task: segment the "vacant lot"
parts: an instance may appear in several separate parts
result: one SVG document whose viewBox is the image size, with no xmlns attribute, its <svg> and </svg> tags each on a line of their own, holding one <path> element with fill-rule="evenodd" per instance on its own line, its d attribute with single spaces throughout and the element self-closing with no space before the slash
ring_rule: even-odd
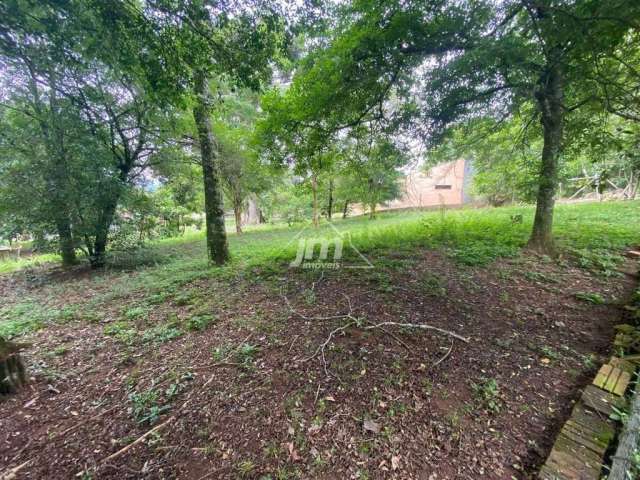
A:
<svg viewBox="0 0 640 480">
<path fill-rule="evenodd" d="M 345 241 L 340 269 L 290 268 L 301 237 L 320 235 L 312 229 L 262 227 L 230 240 L 234 262 L 226 268 L 208 268 L 201 237 L 164 241 L 136 254 L 119 255 L 107 271 L 96 273 L 83 268 L 65 272 L 46 265 L 26 268 L 0 276 L 0 334 L 31 343 L 24 354 L 33 381 L 23 392 L 0 403 L 0 470 L 28 462 L 18 478 L 237 478 L 417 478 L 531 478 L 543 461 L 572 403 L 609 351 L 614 325 L 620 321 L 623 303 L 636 279 L 624 273 L 623 249 L 640 243 L 640 202 L 560 205 L 556 215 L 558 258 L 541 257 L 521 251 L 530 228 L 532 212 L 529 208 L 388 214 L 374 221 L 359 218 L 337 222 L 320 230 L 322 236 Z M 121 451 L 149 431 L 143 440 Z"/>
</svg>

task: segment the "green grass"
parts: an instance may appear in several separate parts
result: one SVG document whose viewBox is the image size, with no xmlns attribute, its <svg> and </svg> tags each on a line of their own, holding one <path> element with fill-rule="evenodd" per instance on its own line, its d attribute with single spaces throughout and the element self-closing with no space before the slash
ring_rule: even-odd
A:
<svg viewBox="0 0 640 480">
<path fill-rule="evenodd" d="M 458 264 L 465 266 L 481 266 L 489 264 L 497 258 L 518 256 L 530 233 L 534 212 L 531 206 L 514 207 L 433 211 L 384 212 L 373 222 L 363 216 L 335 221 L 333 227 L 325 223 L 318 229 L 304 226 L 263 225 L 248 229 L 244 235 L 229 234 L 232 261 L 224 267 L 212 267 L 207 263 L 203 233 L 194 232 L 181 237 L 157 241 L 128 259 L 126 271 L 121 272 L 117 266 L 110 272 L 91 280 L 94 286 L 103 288 L 101 293 L 79 307 L 78 312 L 66 319 L 98 318 L 104 306 L 112 302 L 126 304 L 125 298 L 133 294 L 147 300 L 121 312 L 125 322 L 144 319 L 151 306 L 168 302 L 187 306 L 196 300 L 182 287 L 197 280 L 206 279 L 224 282 L 233 279 L 255 282 L 280 278 L 287 273 L 289 263 L 295 258 L 299 237 L 336 237 L 334 226 L 345 238 L 344 261 L 358 260 L 357 254 L 347 246 L 350 242 L 375 265 L 389 265 L 397 256 L 408 262 L 418 247 L 441 250 Z M 640 201 L 567 204 L 556 206 L 554 229 L 558 250 L 564 259 L 604 275 L 613 275 L 624 247 L 640 244 Z M 21 303 L 0 308 L 0 335 L 17 336 L 36 330 L 49 322 L 61 320 L 61 314 L 55 309 L 41 307 L 43 303 L 26 297 Z M 193 330 L 204 329 L 212 319 L 195 317 L 185 328 Z M 122 325 L 122 331 L 110 333 L 128 342 L 130 326 Z M 62 292 L 65 286 L 48 285 L 49 293 Z M 161 339 L 179 334 L 172 330 L 167 332 L 156 332 Z M 523 223 L 512 223 L 511 216 L 521 214 Z M 11 269 L 0 263 L 0 273 Z"/>
<path fill-rule="evenodd" d="M 40 254 L 32 256 L 27 256 L 19 258 L 0 259 L 0 275 L 16 271 L 30 267 L 36 267 L 47 264 L 60 261 L 60 256 L 56 254 Z"/>
</svg>

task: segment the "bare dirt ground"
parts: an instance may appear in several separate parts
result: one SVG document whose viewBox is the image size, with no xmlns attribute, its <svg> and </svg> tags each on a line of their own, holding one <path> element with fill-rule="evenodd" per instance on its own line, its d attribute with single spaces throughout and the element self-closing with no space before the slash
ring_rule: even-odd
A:
<svg viewBox="0 0 640 480">
<path fill-rule="evenodd" d="M 28 337 L 33 346 L 23 354 L 32 378 L 28 388 L 0 403 L 0 471 L 22 465 L 17 479 L 265 478 L 278 479 L 533 479 L 576 399 L 608 352 L 624 299 L 636 281 L 629 275 L 608 278 L 529 255 L 476 268 L 457 266 L 441 254 L 423 249 L 410 257 L 388 252 L 377 269 L 290 273 L 257 271 L 236 280 L 203 278 L 154 303 L 136 293 L 100 306 L 106 313 L 99 322 L 76 321 L 52 325 Z M 1 278 L 0 290 L 6 302 L 17 302 L 24 293 L 51 297 L 51 281 L 61 302 L 86 302 L 109 288 L 111 279 L 84 274 L 49 278 L 46 283 L 27 286 L 21 276 Z M 170 328 L 148 341 L 143 334 L 161 322 L 179 325 L 194 319 L 194 312 L 213 318 L 208 327 L 173 335 Z M 469 338 L 467 343 L 444 333 L 390 325 L 366 329 L 383 322 L 428 324 Z M 118 323 L 124 309 L 152 305 L 144 316 L 129 315 L 134 331 Z M 580 292 L 598 293 L 607 301 L 600 306 L 575 296 Z"/>
</svg>

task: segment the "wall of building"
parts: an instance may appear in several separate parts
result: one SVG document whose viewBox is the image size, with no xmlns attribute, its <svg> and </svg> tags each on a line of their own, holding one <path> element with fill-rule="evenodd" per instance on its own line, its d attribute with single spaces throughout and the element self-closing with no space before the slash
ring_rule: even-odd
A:
<svg viewBox="0 0 640 480">
<path fill-rule="evenodd" d="M 451 206 L 456 206 L 473 201 L 468 193 L 470 186 L 473 171 L 470 163 L 463 159 L 435 166 L 427 172 L 423 172 L 421 168 L 411 172 L 404 177 L 402 187 L 403 195 L 399 198 L 377 208 L 380 210 L 433 207 L 442 205 Z M 365 210 L 359 205 L 353 205 L 352 214 L 362 214 Z"/>
</svg>

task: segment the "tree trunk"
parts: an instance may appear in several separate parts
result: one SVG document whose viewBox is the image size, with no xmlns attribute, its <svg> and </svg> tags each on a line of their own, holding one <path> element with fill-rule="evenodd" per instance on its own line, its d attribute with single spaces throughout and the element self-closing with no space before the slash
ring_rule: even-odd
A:
<svg viewBox="0 0 640 480">
<path fill-rule="evenodd" d="M 370 205 L 370 210 L 369 219 L 371 220 L 375 219 L 376 209 L 376 204 L 374 203 Z"/>
<path fill-rule="evenodd" d="M 238 234 L 242 234 L 242 211 L 241 204 L 238 202 L 234 202 L 234 207 L 233 205 L 235 219 L 236 229 L 236 233 Z"/>
<path fill-rule="evenodd" d="M 345 200 L 343 209 L 342 213 L 342 217 L 344 220 L 347 216 L 348 212 L 349 200 Z"/>
<path fill-rule="evenodd" d="M 327 217 L 330 222 L 332 218 L 333 202 L 333 180 L 329 180 L 328 202 L 328 206 Z"/>
<path fill-rule="evenodd" d="M 37 75 L 30 64 L 27 64 L 30 75 L 28 86 L 31 93 L 34 107 L 38 117 L 38 122 L 44 143 L 46 152 L 51 162 L 47 178 L 48 187 L 51 197 L 46 199 L 52 208 L 59 239 L 59 245 L 63 266 L 71 266 L 77 262 L 71 226 L 70 203 L 68 192 L 68 183 L 69 176 L 67 166 L 67 155 L 64 132 L 62 128 L 63 123 L 59 115 L 57 97 L 57 85 L 55 77 L 50 71 L 49 80 L 50 93 L 48 107 L 41 99 L 37 79 Z"/>
<path fill-rule="evenodd" d="M 255 225 L 261 223 L 261 214 L 260 209 L 258 205 L 258 198 L 256 194 L 253 193 L 248 196 L 247 208 L 245 212 L 243 212 L 243 224 L 248 225 Z"/>
<path fill-rule="evenodd" d="M 223 201 L 216 156 L 217 156 L 216 148 L 211 126 L 208 82 L 204 72 L 197 72 L 195 78 L 195 87 L 196 101 L 193 111 L 194 118 L 197 128 L 200 147 L 204 186 L 205 208 L 205 216 L 208 256 L 210 261 L 218 265 L 224 264 L 229 258 L 228 244 L 225 228 Z"/>
<path fill-rule="evenodd" d="M 0 395 L 15 393 L 20 387 L 26 383 L 26 374 L 24 366 L 20 357 L 19 352 L 22 346 L 8 341 L 0 336 Z"/>
<path fill-rule="evenodd" d="M 317 228 L 319 225 L 318 209 L 317 188 L 318 187 L 317 182 L 317 178 L 315 174 L 312 174 L 311 182 L 312 188 L 312 198 L 313 196 L 312 205 L 312 218 L 313 226 Z"/>
<path fill-rule="evenodd" d="M 75 264 L 77 260 L 76 255 L 75 248 L 70 223 L 68 219 L 61 215 L 56 221 L 56 226 L 59 238 L 59 245 L 63 266 L 67 267 Z"/>
<path fill-rule="evenodd" d="M 90 258 L 91 267 L 95 269 L 104 267 L 106 258 L 106 246 L 107 246 L 109 230 L 114 218 L 119 198 L 119 194 L 114 198 L 112 198 L 102 211 L 95 230 L 95 239 L 92 256 Z"/>
<path fill-rule="evenodd" d="M 553 242 L 552 231 L 555 196 L 558 184 L 559 159 L 561 152 L 564 117 L 563 106 L 564 95 L 563 86 L 563 75 L 559 61 L 551 62 L 547 70 L 541 78 L 539 86 L 535 94 L 537 105 L 541 115 L 541 121 L 543 128 L 543 140 L 542 161 L 534 222 L 530 239 L 528 243 L 529 247 L 541 253 L 553 253 Z"/>
</svg>

